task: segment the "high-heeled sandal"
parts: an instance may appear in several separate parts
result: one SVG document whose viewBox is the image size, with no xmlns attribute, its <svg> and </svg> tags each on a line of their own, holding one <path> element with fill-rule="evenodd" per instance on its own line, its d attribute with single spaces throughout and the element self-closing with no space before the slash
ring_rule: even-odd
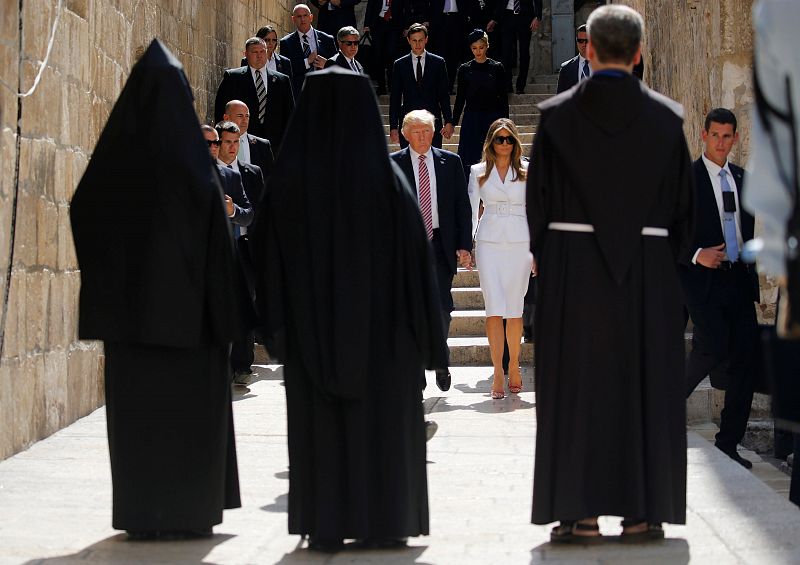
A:
<svg viewBox="0 0 800 565">
<path fill-rule="evenodd" d="M 504 390 L 498 390 L 500 391 L 492 390 L 491 393 L 491 398 L 494 399 L 502 399 L 506 396 Z"/>
<path fill-rule="evenodd" d="M 511 385 L 509 380 L 509 386 L 508 384 L 509 392 L 516 394 L 520 393 L 523 389 L 523 384 L 521 381 L 519 385 Z"/>
</svg>

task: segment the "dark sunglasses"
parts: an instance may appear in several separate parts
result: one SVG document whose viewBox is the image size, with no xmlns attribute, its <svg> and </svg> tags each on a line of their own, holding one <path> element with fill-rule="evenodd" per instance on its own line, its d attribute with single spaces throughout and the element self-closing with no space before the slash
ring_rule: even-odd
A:
<svg viewBox="0 0 800 565">
<path fill-rule="evenodd" d="M 340 41 L 340 44 L 350 46 L 354 46 L 359 45 L 359 40 L 346 40 L 344 41 Z"/>
<path fill-rule="evenodd" d="M 588 39 L 586 38 L 582 38 L 584 39 L 576 39 L 576 42 L 579 44 L 584 44 L 588 43 Z"/>
<path fill-rule="evenodd" d="M 516 144 L 516 139 L 512 136 L 496 136 L 493 140 L 493 144 L 500 145 L 506 143 L 512 146 Z"/>
<path fill-rule="evenodd" d="M 213 145 L 219 146 L 221 143 L 221 141 L 219 140 L 206 140 L 209 147 Z"/>
</svg>

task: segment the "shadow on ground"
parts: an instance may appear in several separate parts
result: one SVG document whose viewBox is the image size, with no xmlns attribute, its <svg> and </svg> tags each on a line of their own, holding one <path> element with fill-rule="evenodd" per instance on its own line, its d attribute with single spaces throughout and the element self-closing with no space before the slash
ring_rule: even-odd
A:
<svg viewBox="0 0 800 565">
<path fill-rule="evenodd" d="M 208 538 L 190 540 L 168 541 L 130 541 L 123 532 L 96 543 L 73 554 L 68 555 L 30 560 L 24 565 L 85 565 L 90 564 L 119 565 L 136 563 L 181 565 L 182 564 L 195 564 L 214 565 L 202 560 L 217 546 L 235 536 L 224 534 L 218 534 Z"/>
<path fill-rule="evenodd" d="M 381 551 L 371 550 L 347 549 L 332 555 L 310 551 L 299 545 L 297 549 L 282 558 L 277 565 L 287 565 L 315 563 L 362 563 L 366 564 L 375 563 L 430 565 L 422 562 L 416 560 L 427 550 L 427 546 L 416 546 L 395 550 L 385 550 Z"/>
<path fill-rule="evenodd" d="M 655 564 L 684 565 L 689 563 L 690 559 L 689 545 L 685 539 L 669 538 L 659 542 L 642 544 L 620 544 L 618 536 L 607 536 L 603 543 L 585 546 L 544 543 L 531 550 L 531 565 L 536 565 L 544 563 L 586 563 Z"/>
</svg>

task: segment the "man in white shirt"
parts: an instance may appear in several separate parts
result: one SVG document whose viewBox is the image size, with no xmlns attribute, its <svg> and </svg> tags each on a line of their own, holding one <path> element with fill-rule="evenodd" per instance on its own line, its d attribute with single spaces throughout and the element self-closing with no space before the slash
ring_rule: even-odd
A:
<svg viewBox="0 0 800 565">
<path fill-rule="evenodd" d="M 726 389 L 725 400 L 715 446 L 748 470 L 753 464 L 737 454 L 737 446 L 746 431 L 754 389 L 754 366 L 758 335 L 754 303 L 759 301 L 758 280 L 754 266 L 743 262 L 740 257 L 743 243 L 753 238 L 754 218 L 740 207 L 744 170 L 728 161 L 728 155 L 738 139 L 735 115 L 727 109 L 717 107 L 707 115 L 703 132 L 704 154 L 694 163 L 696 224 L 693 244 L 685 257 L 681 258 L 680 272 L 688 310 L 693 323 L 692 349 L 686 360 L 687 398 L 706 375 L 711 375 L 712 386 Z"/>
<path fill-rule="evenodd" d="M 337 34 L 337 41 L 339 46 L 339 50 L 337 54 L 326 61 L 325 68 L 336 65 L 360 74 L 365 74 L 363 67 L 356 59 L 359 47 L 360 35 L 356 28 L 349 26 L 345 26 L 340 29 Z"/>
<path fill-rule="evenodd" d="M 557 89 L 557 93 L 562 92 L 577 84 L 581 81 L 591 76 L 591 68 L 590 63 L 586 57 L 586 52 L 588 41 L 588 36 L 585 24 L 578 27 L 576 31 L 576 45 L 579 53 L 574 57 L 562 63 L 560 68 Z"/>
</svg>

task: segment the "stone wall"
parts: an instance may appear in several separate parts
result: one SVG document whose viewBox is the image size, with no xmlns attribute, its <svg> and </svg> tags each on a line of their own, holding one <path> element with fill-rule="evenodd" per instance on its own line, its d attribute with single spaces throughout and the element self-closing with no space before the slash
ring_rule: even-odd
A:
<svg viewBox="0 0 800 565">
<path fill-rule="evenodd" d="M 3 1 L 0 18 L 0 460 L 7 457 L 92 411 L 103 402 L 102 344 L 77 340 L 77 296 L 80 278 L 71 237 L 68 204 L 106 120 L 134 62 L 153 37 L 159 37 L 182 61 L 193 89 L 200 120 L 210 121 L 216 87 L 224 67 L 238 66 L 243 43 L 259 26 L 271 23 L 281 32 L 289 27 L 291 0 L 61 0 Z M 29 97 L 20 98 L 15 94 L 30 89 L 45 56 L 53 24 L 58 17 L 52 52 L 36 89 Z"/>
</svg>

